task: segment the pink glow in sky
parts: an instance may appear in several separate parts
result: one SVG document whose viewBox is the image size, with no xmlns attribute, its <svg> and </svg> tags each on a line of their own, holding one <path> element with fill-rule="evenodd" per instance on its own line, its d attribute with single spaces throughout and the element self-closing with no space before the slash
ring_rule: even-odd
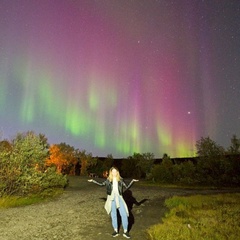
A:
<svg viewBox="0 0 240 240">
<path fill-rule="evenodd" d="M 75 0 L 9 1 L 3 0 L 0 4 L 0 121 L 2 138 L 11 138 L 18 132 L 31 130 L 45 134 L 51 143 L 64 142 L 99 156 L 111 154 L 115 157 L 125 157 L 137 152 L 151 152 L 160 158 L 165 152 L 172 157 L 182 157 L 193 156 L 196 141 L 203 137 L 209 136 L 223 146 L 228 146 L 233 134 L 240 135 L 240 109 L 238 105 L 240 93 L 240 68 L 239 59 L 240 13 L 238 1 L 176 1 L 114 1 L 110 0 L 102 1 Z"/>
</svg>

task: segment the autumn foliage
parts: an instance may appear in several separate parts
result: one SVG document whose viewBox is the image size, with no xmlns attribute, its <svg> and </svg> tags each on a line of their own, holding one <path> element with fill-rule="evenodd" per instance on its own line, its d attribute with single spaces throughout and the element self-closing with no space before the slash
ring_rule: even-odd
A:
<svg viewBox="0 0 240 240">
<path fill-rule="evenodd" d="M 74 153 L 74 149 L 72 147 L 62 144 L 56 145 L 58 144 L 53 144 L 55 145 L 51 145 L 50 150 L 49 148 L 50 155 L 46 160 L 46 166 L 55 166 L 57 170 L 58 174 L 59 173 L 67 172 L 67 169 L 71 166 L 75 166 L 77 162 L 77 158 Z M 64 152 L 63 150 L 64 148 Z"/>
</svg>

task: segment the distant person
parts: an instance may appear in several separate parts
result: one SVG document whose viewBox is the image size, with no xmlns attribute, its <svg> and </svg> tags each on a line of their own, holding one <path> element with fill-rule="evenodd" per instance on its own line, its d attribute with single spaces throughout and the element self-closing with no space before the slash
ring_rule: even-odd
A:
<svg viewBox="0 0 240 240">
<path fill-rule="evenodd" d="M 112 167 L 109 171 L 109 173 L 108 177 L 104 182 L 100 183 L 92 179 L 87 180 L 101 186 L 106 186 L 107 194 L 107 199 L 105 204 L 105 208 L 108 214 L 111 214 L 112 224 L 114 231 L 112 235 L 113 237 L 117 237 L 119 234 L 118 222 L 117 215 L 117 209 L 119 212 L 121 217 L 123 229 L 124 231 L 123 236 L 126 238 L 130 238 L 130 236 L 128 230 L 128 219 L 129 213 L 127 205 L 124 200 L 122 194 L 123 196 L 123 188 L 124 186 L 127 190 L 131 187 L 133 183 L 138 181 L 140 180 L 133 179 L 128 186 L 125 183 L 120 175 L 119 171 L 116 167 Z"/>
</svg>

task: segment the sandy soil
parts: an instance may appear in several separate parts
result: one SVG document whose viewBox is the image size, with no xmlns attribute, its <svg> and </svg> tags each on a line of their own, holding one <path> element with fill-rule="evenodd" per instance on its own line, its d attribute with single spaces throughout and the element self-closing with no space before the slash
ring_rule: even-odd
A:
<svg viewBox="0 0 240 240">
<path fill-rule="evenodd" d="M 107 214 L 104 208 L 104 204 L 106 197 L 106 192 L 105 187 L 101 187 L 92 183 L 87 182 L 87 178 L 79 177 L 71 177 L 69 186 L 61 197 L 53 201 L 43 203 L 29 206 L 0 210 L 0 240 L 13 240 L 17 239 L 24 240 L 93 240 L 104 240 L 113 239 L 111 235 L 113 231 L 110 218 Z M 146 229 L 152 225 L 160 222 L 166 210 L 164 203 L 165 199 L 175 195 L 189 195 L 199 193 L 199 194 L 219 192 L 220 191 L 202 191 L 178 189 L 162 189 L 159 187 L 142 187 L 139 183 L 135 183 L 130 190 L 126 191 L 124 196 L 130 211 L 129 224 L 131 239 L 140 240 L 147 240 Z M 120 235 L 115 239 L 125 239 L 122 235 L 122 230 L 120 227 Z"/>
</svg>

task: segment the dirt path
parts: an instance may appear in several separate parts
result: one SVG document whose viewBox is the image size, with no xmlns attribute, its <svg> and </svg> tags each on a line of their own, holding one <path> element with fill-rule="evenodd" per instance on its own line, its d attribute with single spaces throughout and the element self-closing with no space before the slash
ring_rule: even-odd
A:
<svg viewBox="0 0 240 240">
<path fill-rule="evenodd" d="M 77 177 L 71 177 L 69 186 L 61 197 L 53 201 L 30 206 L 8 209 L 0 210 L 0 240 L 55 240 L 104 240 L 113 239 L 111 235 L 112 231 L 110 216 L 107 215 L 103 207 L 106 197 L 106 192 L 104 187 L 100 187 L 92 183 L 87 183 L 87 178 Z M 146 231 L 148 227 L 161 221 L 165 211 L 164 202 L 165 199 L 174 195 L 187 195 L 205 192 L 201 191 L 197 191 L 173 189 L 162 189 L 158 187 L 144 187 L 136 182 L 129 191 L 125 192 L 125 196 L 130 212 L 129 222 L 131 239 L 140 240 L 147 240 Z M 122 229 L 120 229 L 121 235 L 116 239 L 124 239 L 122 235 Z"/>
</svg>

